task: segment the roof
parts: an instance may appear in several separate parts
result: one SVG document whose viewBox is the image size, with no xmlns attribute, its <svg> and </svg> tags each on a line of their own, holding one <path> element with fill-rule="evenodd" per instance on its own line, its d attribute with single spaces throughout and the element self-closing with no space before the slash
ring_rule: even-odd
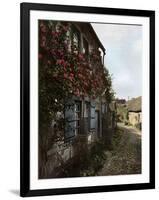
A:
<svg viewBox="0 0 159 200">
<path fill-rule="evenodd" d="M 97 35 L 97 34 L 94 29 L 92 25 L 90 24 L 92 23 L 84 22 L 75 22 L 74 25 L 78 24 L 79 25 L 84 25 L 82 24 L 87 25 L 87 31 L 88 31 L 92 32 L 90 33 L 93 34 L 94 38 L 95 38 L 97 43 L 98 43 L 99 46 L 102 50 L 105 56 L 105 51 L 106 51 L 102 43 Z"/>
<path fill-rule="evenodd" d="M 90 28 L 95 36 L 98 42 L 100 47 L 103 51 L 104 55 L 105 53 L 105 49 L 99 38 L 96 33 L 94 29 L 90 23 L 89 24 Z"/>
<path fill-rule="evenodd" d="M 142 105 L 141 107 L 142 101 L 142 97 L 140 96 L 141 97 L 134 98 L 128 101 L 127 102 L 128 107 L 128 111 L 133 112 L 138 112 L 142 111 Z"/>
<path fill-rule="evenodd" d="M 124 99 L 116 99 L 116 103 L 121 104 L 125 104 L 126 102 L 126 100 Z"/>
</svg>

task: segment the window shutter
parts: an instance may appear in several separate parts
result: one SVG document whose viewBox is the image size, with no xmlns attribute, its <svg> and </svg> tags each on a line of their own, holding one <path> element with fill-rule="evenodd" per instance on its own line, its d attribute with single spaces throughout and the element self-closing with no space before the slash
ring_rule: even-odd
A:
<svg viewBox="0 0 159 200">
<path fill-rule="evenodd" d="M 73 101 L 69 100 L 65 105 L 65 138 L 66 140 L 75 136 L 75 105 Z"/>
<path fill-rule="evenodd" d="M 91 129 L 95 129 L 96 125 L 95 120 L 95 101 L 94 103 L 92 100 L 91 104 L 90 108 L 91 106 L 90 111 L 90 127 Z"/>
</svg>

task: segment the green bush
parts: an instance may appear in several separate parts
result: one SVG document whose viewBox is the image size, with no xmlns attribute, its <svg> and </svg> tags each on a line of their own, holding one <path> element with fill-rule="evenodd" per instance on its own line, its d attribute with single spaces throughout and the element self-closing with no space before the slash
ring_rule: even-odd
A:
<svg viewBox="0 0 159 200">
<path fill-rule="evenodd" d="M 140 123 L 138 123 L 134 126 L 138 129 L 141 130 L 142 126 L 142 124 Z"/>
<path fill-rule="evenodd" d="M 84 164 L 83 162 L 84 166 L 83 164 L 83 169 L 81 169 L 81 176 L 92 176 L 96 175 L 96 174 L 103 166 L 106 159 L 106 156 L 104 152 L 105 148 L 104 142 L 103 141 L 99 141 L 95 143 L 91 148 L 87 156 L 87 161 L 86 159 Z"/>
</svg>

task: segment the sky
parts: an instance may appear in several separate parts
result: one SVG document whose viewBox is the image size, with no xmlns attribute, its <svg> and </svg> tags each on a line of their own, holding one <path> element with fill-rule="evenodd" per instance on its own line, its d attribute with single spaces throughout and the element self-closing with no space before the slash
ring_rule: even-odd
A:
<svg viewBox="0 0 159 200">
<path fill-rule="evenodd" d="M 101 42 L 106 49 L 105 62 L 106 67 L 112 75 L 113 87 L 117 98 L 122 98 L 129 99 L 143 95 L 142 94 L 142 26 L 129 25 L 111 24 L 103 24 L 91 23 Z"/>
</svg>

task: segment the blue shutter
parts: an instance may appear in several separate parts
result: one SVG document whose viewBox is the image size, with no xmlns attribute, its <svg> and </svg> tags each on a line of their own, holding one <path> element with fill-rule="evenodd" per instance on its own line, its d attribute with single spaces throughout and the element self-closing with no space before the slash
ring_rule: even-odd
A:
<svg viewBox="0 0 159 200">
<path fill-rule="evenodd" d="M 95 104 L 92 100 L 90 108 L 90 127 L 91 129 L 95 129 L 96 125 L 95 114 Z"/>
<path fill-rule="evenodd" d="M 74 101 L 70 100 L 65 104 L 65 138 L 66 140 L 75 136 L 75 106 Z"/>
</svg>

